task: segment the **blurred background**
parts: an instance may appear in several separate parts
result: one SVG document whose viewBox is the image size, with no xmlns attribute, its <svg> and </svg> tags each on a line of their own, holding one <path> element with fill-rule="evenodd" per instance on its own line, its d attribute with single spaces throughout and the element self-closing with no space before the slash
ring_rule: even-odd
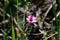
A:
<svg viewBox="0 0 60 40">
<path fill-rule="evenodd" d="M 60 40 L 60 0 L 0 0 L 0 40 Z M 27 20 L 27 18 L 30 19 L 27 17 L 31 15 L 32 17 L 31 16 L 32 21 L 34 21 L 33 18 L 34 16 L 37 20 L 37 22 L 33 23 L 29 23 Z"/>
</svg>

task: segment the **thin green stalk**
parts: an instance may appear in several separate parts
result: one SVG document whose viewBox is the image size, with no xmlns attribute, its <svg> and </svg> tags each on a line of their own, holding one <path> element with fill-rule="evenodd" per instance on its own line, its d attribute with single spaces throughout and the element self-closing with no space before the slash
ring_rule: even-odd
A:
<svg viewBox="0 0 60 40">
<path fill-rule="evenodd" d="M 60 15 L 59 17 L 59 23 L 58 27 L 59 25 L 58 32 L 58 37 L 59 39 L 57 40 L 60 40 Z"/>
<path fill-rule="evenodd" d="M 60 8 L 60 0 L 56 0 L 58 5 L 59 10 Z"/>
<path fill-rule="evenodd" d="M 20 25 L 18 17 L 18 13 L 17 12 L 17 17 L 18 29 L 20 29 Z M 17 11 L 18 9 L 18 0 L 17 1 Z"/>
<path fill-rule="evenodd" d="M 3 7 L 4 12 L 3 13 L 3 20 L 5 20 L 5 7 Z M 3 40 L 8 40 L 7 34 L 6 36 L 4 33 Z M 4 32 L 6 32 L 5 28 L 6 26 L 4 23 Z"/>
<path fill-rule="evenodd" d="M 53 0 L 52 1 L 53 11 L 56 23 L 57 26 L 56 27 L 58 34 L 58 40 L 60 40 L 60 28 L 58 22 L 58 18 L 57 20 L 56 13 L 57 15 L 55 7 L 53 3 Z"/>
<path fill-rule="evenodd" d="M 59 1 L 59 10 L 60 8 L 60 0 Z"/>
<path fill-rule="evenodd" d="M 13 23 L 12 24 L 12 40 L 15 40 L 15 33 Z"/>
<path fill-rule="evenodd" d="M 4 10 L 3 16 L 3 20 L 5 20 L 5 12 Z M 4 33 L 3 40 L 5 40 L 5 35 Z M 4 31 L 5 29 L 5 23 L 4 25 Z M 5 6 L 4 9 L 5 11 Z"/>
<path fill-rule="evenodd" d="M 25 14 L 24 12 L 23 21 L 23 28 L 25 24 Z"/>
<path fill-rule="evenodd" d="M 44 39 L 42 40 L 47 40 L 46 33 L 44 33 Z"/>
<path fill-rule="evenodd" d="M 17 1 L 17 11 L 18 9 L 18 0 Z"/>
<path fill-rule="evenodd" d="M 17 36 L 16 40 L 18 40 L 19 29 L 17 33 L 16 31 Z M 17 11 L 18 9 L 18 0 L 17 1 Z M 17 14 L 17 19 L 18 17 L 18 12 Z M 18 19 L 17 20 L 18 22 Z"/>
<path fill-rule="evenodd" d="M 17 17 L 17 22 L 18 32 L 21 31 L 23 35 L 23 31 L 20 27 L 19 19 L 18 18 L 18 14 Z M 20 38 L 19 36 L 19 40 L 23 40 Z M 17 39 L 18 39 L 18 38 L 17 37 Z"/>
<path fill-rule="evenodd" d="M 12 26 L 11 24 L 12 30 L 12 40 L 15 40 L 15 33 L 14 28 L 13 21 L 12 17 L 13 19 L 12 14 L 11 8 L 10 7 L 11 18 L 11 22 Z"/>
<path fill-rule="evenodd" d="M 28 23 L 24 32 L 27 32 L 29 27 L 30 23 Z"/>
<path fill-rule="evenodd" d="M 18 27 L 18 32 L 20 30 L 24 36 L 23 30 L 21 30 L 20 26 L 21 26 L 19 22 L 18 16 L 18 12 L 17 14 L 17 21 L 18 25 L 17 23 Z M 23 20 L 23 27 L 25 23 L 25 15 L 24 13 Z M 24 38 L 22 37 L 18 40 L 24 40 Z M 17 1 L 17 11 L 18 9 L 18 0 Z M 17 37 L 17 39 L 18 39 L 18 38 Z"/>
<path fill-rule="evenodd" d="M 60 17 L 59 15 L 59 19 L 58 30 L 58 40 L 60 40 Z M 56 0 L 58 4 L 59 10 L 60 8 L 60 0 Z"/>
</svg>

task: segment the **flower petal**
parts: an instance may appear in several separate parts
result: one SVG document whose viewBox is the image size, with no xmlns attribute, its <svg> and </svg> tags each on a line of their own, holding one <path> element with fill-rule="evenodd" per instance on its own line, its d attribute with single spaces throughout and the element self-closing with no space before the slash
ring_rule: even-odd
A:
<svg viewBox="0 0 60 40">
<path fill-rule="evenodd" d="M 32 23 L 37 22 L 37 18 L 34 16 L 30 16 L 32 15 L 28 16 L 26 19 L 28 23 L 29 22 Z"/>
<path fill-rule="evenodd" d="M 37 20 L 33 20 L 32 22 L 37 22 Z"/>
</svg>

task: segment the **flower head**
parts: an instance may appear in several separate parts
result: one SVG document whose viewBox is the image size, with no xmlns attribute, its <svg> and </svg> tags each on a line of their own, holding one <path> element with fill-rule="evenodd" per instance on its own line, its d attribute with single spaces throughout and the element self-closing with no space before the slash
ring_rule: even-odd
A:
<svg viewBox="0 0 60 40">
<path fill-rule="evenodd" d="M 26 18 L 27 22 L 32 23 L 33 23 L 37 22 L 37 18 L 34 16 L 31 15 Z"/>
<path fill-rule="evenodd" d="M 16 32 L 18 32 L 18 28 L 16 26 L 15 28 Z"/>
</svg>

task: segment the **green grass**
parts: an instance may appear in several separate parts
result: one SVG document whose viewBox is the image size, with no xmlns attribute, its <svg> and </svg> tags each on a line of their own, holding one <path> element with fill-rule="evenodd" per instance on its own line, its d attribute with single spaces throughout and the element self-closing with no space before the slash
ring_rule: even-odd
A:
<svg viewBox="0 0 60 40">
<path fill-rule="evenodd" d="M 56 40 L 60 40 L 60 22 L 57 21 L 60 20 L 60 19 L 57 19 L 56 15 L 57 13 L 54 5 L 53 4 L 52 2 L 53 7 L 53 11 L 55 18 L 56 24 L 57 26 L 56 27 L 58 34 L 58 39 Z M 56 0 L 58 1 L 58 5 L 60 9 L 60 0 Z"/>
<path fill-rule="evenodd" d="M 5 30 L 6 24 L 3 24 L 4 28 L 3 32 L 4 30 L 3 35 L 3 40 L 8 40 L 8 37 L 6 33 L 5 35 L 6 31 L 6 28 Z M 3 19 L 5 22 L 5 15 L 6 11 L 5 13 L 5 7 L 3 7 L 3 12 L 4 10 L 3 15 Z M 4 32 L 5 32 L 5 33 L 4 34 Z"/>
<path fill-rule="evenodd" d="M 10 11 L 9 9 L 11 16 L 11 24 L 12 36 L 12 40 L 25 40 L 24 32 L 26 35 L 26 31 L 28 34 L 27 29 L 28 31 L 27 27 L 26 29 L 22 31 L 22 35 L 23 33 L 22 37 L 18 38 L 18 36 L 19 32 L 16 32 L 17 38 L 15 38 L 15 27 L 13 21 L 12 13 L 13 14 L 11 7 L 10 9 L 9 7 Z M 56 40 L 60 40 L 60 15 L 58 20 L 57 18 L 56 15 L 57 14 L 54 4 L 52 2 L 53 9 L 52 9 L 55 19 L 56 23 L 57 27 L 56 25 L 57 30 L 56 30 L 58 33 L 58 39 Z M 17 14 L 17 23 L 18 31 L 21 31 L 21 25 L 19 21 L 18 14 L 19 13 L 15 13 Z M 3 36 L 3 40 L 8 40 L 8 35 L 7 35 L 5 27 L 7 26 L 4 24 L 4 31 L 6 34 L 2 34 L 5 36 Z M 24 28 L 26 19 L 26 14 L 24 12 L 23 21 L 22 19 L 23 24 L 22 24 Z M 5 9 L 6 5 L 3 9 L 4 10 L 3 15 L 3 20 L 7 19 L 5 17 L 6 11 L 5 13 Z M 17 9 L 15 10 L 18 10 L 19 4 L 18 6 L 19 2 L 20 1 L 16 0 L 17 1 L 16 5 Z M 58 6 L 60 10 L 60 0 L 56 0 L 58 1 Z M 47 38 L 45 34 L 44 36 L 44 40 L 47 40 Z M 28 10 L 28 6 L 26 5 L 26 10 Z M 29 29 L 32 30 L 32 28 Z M 53 25 L 52 28 L 53 30 Z M 25 3 L 27 4 L 27 2 Z M 59 23 L 58 21 L 59 19 Z M 53 31 L 55 31 L 54 29 Z M 11 0 L 11 1 L 12 1 L 13 0 Z M 29 25 L 28 24 L 28 26 L 29 26 Z"/>
</svg>

